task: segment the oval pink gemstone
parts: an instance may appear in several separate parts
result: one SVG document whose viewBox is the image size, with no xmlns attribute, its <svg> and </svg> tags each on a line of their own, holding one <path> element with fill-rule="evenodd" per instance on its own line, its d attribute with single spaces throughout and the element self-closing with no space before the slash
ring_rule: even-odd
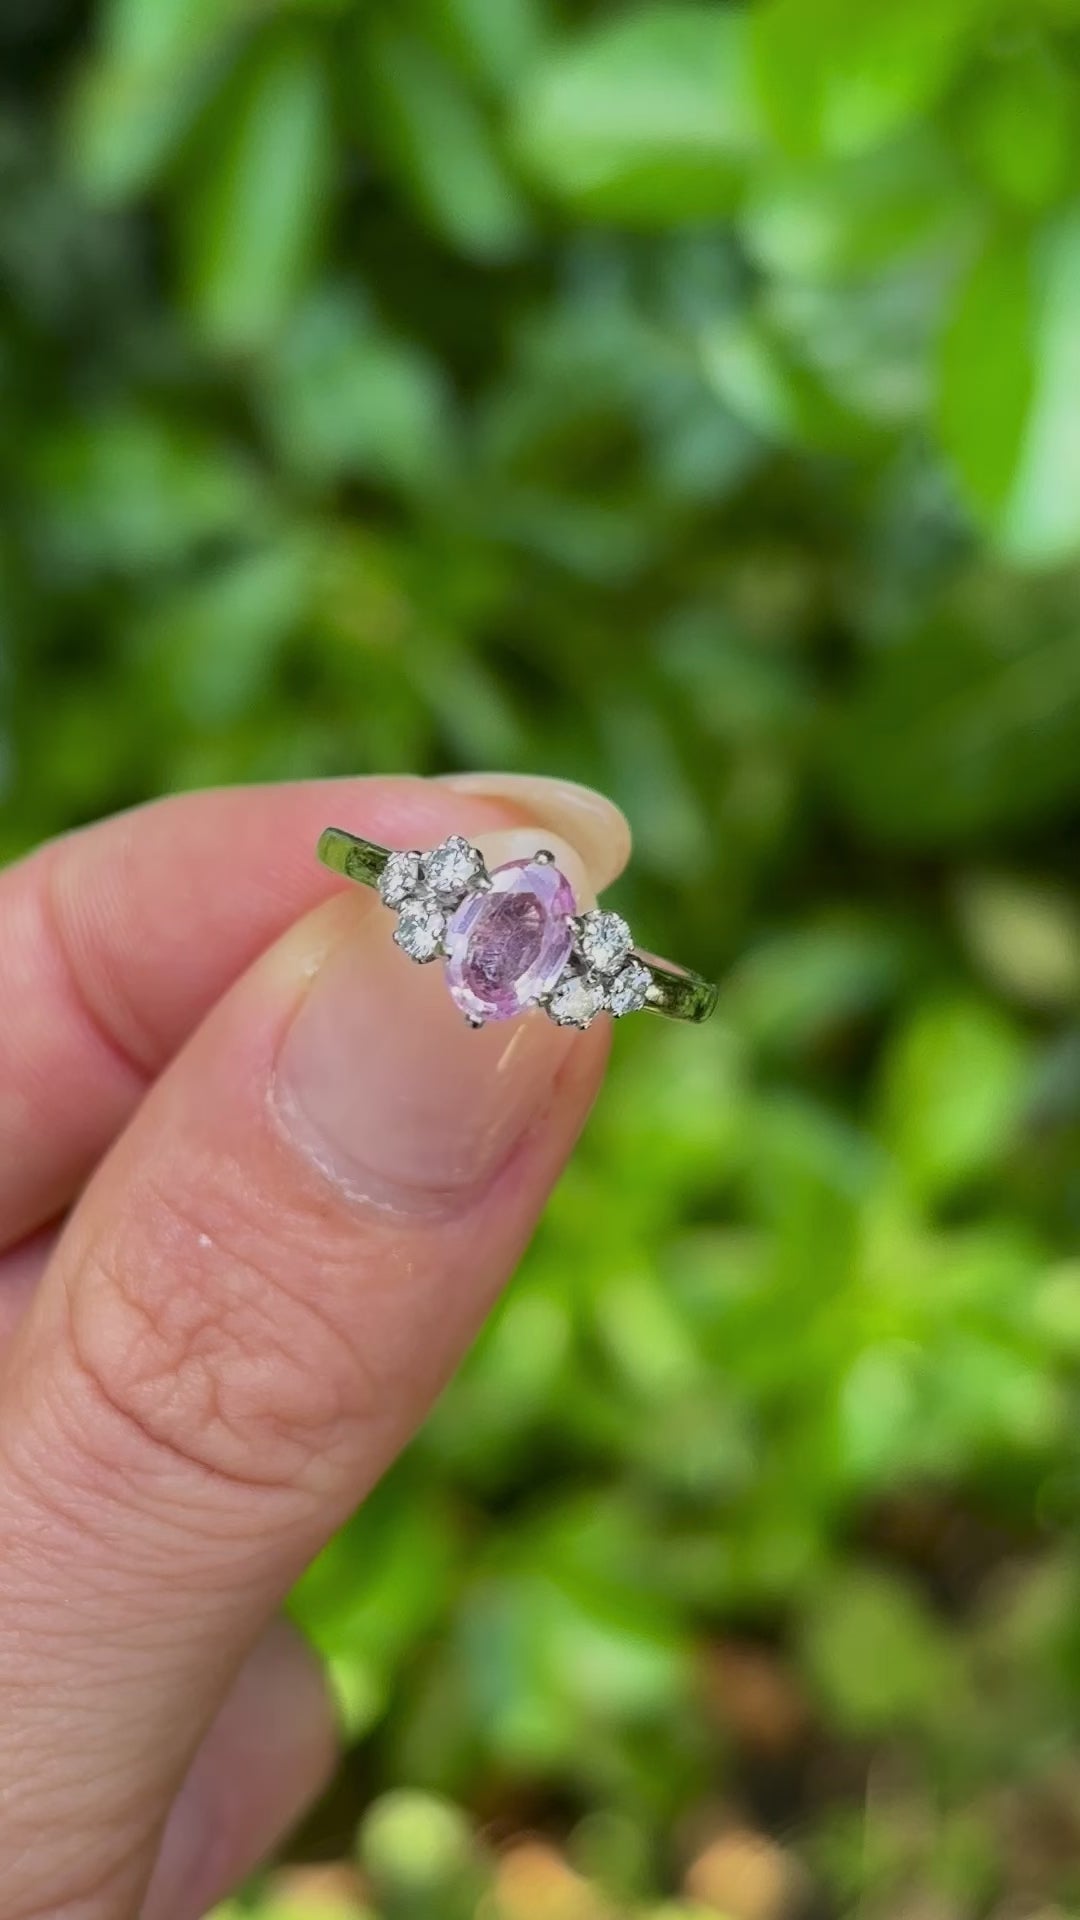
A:
<svg viewBox="0 0 1080 1920">
<path fill-rule="evenodd" d="M 455 1003 L 467 1016 L 486 1021 L 506 1020 L 519 1013 L 553 985 L 565 966 L 571 947 L 570 917 L 577 911 L 573 892 L 564 875 L 553 865 L 520 858 L 493 870 L 491 891 L 470 895 L 451 916 L 445 938 L 447 983 Z"/>
</svg>

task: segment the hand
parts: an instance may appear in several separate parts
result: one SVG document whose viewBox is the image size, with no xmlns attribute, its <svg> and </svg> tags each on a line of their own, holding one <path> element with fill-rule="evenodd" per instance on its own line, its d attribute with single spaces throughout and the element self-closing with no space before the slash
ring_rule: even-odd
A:
<svg viewBox="0 0 1080 1920">
<path fill-rule="evenodd" d="M 289 1585 L 406 1442 L 519 1257 L 594 1097 L 605 1061 L 605 1021 L 578 1035 L 538 1017 L 468 1032 L 437 975 L 403 959 L 375 895 L 334 882 L 313 857 L 319 829 L 336 822 L 386 844 L 427 845 L 460 828 L 496 861 L 548 844 L 586 902 L 620 870 L 628 847 L 624 822 L 608 802 L 573 787 L 492 777 L 463 782 L 357 781 L 226 791 L 171 799 L 54 843 L 0 877 L 0 1606 L 0 1883 L 4 1920 L 195 1920 L 260 1858 L 322 1784 L 334 1760 L 333 1720 L 320 1674 L 302 1642 L 273 1615 Z"/>
</svg>

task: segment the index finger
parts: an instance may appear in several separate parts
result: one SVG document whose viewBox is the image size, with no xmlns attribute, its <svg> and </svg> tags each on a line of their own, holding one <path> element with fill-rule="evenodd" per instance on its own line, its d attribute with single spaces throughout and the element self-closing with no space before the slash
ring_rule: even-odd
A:
<svg viewBox="0 0 1080 1920">
<path fill-rule="evenodd" d="M 346 817 L 370 838 L 395 846 L 432 845 L 445 831 L 447 795 L 443 783 L 405 777 L 318 781 L 226 789 L 173 796 L 55 841 L 0 875 L 0 1250 L 64 1212 L 151 1082 L 226 990 L 292 922 L 335 890 L 336 882 L 312 857 L 318 834 L 334 817 Z M 588 850 L 589 834 L 608 865 L 598 884 L 615 877 L 611 850 L 627 843 L 621 816 L 602 796 L 558 781 L 471 776 L 455 796 L 454 821 L 467 834 L 530 820 L 566 833 Z"/>
</svg>

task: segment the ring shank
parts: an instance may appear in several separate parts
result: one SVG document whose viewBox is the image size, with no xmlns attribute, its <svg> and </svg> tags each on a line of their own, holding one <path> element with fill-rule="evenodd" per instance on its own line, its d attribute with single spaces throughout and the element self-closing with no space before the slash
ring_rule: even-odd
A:
<svg viewBox="0 0 1080 1920">
<path fill-rule="evenodd" d="M 717 1005 L 719 988 L 700 975 L 638 953 L 638 957 L 651 975 L 645 1010 L 652 1010 L 668 1018 L 699 1024 L 709 1019 Z"/>
<path fill-rule="evenodd" d="M 683 1022 L 700 1023 L 709 1018 L 717 1004 L 718 988 L 699 975 L 639 952 L 638 957 L 651 976 L 645 1008 Z M 390 855 L 390 850 L 339 828 L 330 827 L 321 833 L 317 849 L 319 859 L 330 869 L 357 883 L 376 888 Z"/>
<path fill-rule="evenodd" d="M 321 833 L 317 848 L 318 859 L 327 867 L 349 879 L 376 888 L 390 855 L 390 850 L 340 829 L 331 827 Z"/>
</svg>

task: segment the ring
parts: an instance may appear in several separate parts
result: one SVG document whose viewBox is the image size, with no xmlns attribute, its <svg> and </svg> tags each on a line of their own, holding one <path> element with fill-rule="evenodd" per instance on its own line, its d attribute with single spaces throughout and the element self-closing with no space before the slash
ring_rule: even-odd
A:
<svg viewBox="0 0 1080 1920">
<path fill-rule="evenodd" d="M 513 859 L 489 872 L 480 851 L 460 835 L 453 835 L 430 851 L 393 851 L 335 827 L 321 833 L 317 857 L 333 871 L 374 889 L 398 917 L 393 939 L 418 964 L 443 958 L 450 996 L 474 1029 L 540 1006 L 556 1024 L 584 1029 L 605 1009 L 617 1018 L 642 1009 L 698 1024 L 715 1009 L 719 989 L 698 975 L 636 951 L 627 922 L 616 912 L 598 908 L 579 914 L 572 888 L 548 850 L 541 848 L 529 859 Z"/>
</svg>

